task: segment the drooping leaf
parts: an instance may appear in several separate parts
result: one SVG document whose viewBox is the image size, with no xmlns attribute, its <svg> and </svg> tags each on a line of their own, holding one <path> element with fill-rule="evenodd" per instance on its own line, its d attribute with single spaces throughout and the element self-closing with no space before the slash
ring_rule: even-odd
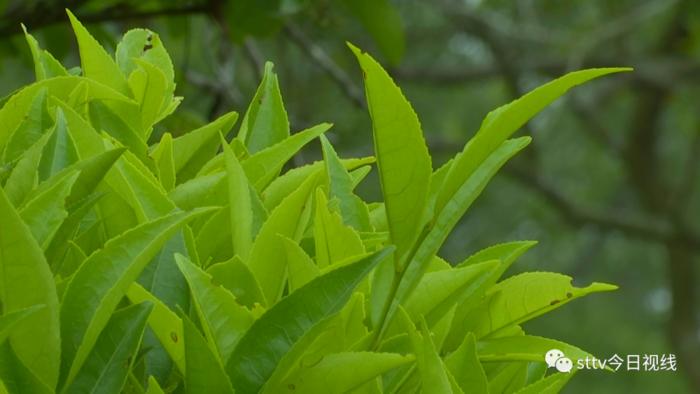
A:
<svg viewBox="0 0 700 394">
<path fill-rule="evenodd" d="M 48 387 L 56 387 L 61 349 L 59 331 L 59 313 L 58 300 L 54 280 L 41 248 L 34 239 L 30 231 L 8 199 L 4 191 L 0 188 L 0 273 L 0 300 L 5 314 L 14 312 L 42 304 L 43 308 L 22 320 L 10 336 L 9 341 L 17 357 L 27 368 L 33 374 Z"/>
<path fill-rule="evenodd" d="M 108 394 L 117 394 L 121 392 L 136 357 L 146 324 L 147 319 L 152 309 L 152 304 L 145 302 L 127 307 L 114 313 L 100 335 L 85 363 L 76 377 L 66 391 L 72 393 L 91 393 L 98 392 Z"/>
<path fill-rule="evenodd" d="M 391 238 L 391 242 L 397 246 L 396 259 L 400 262 L 412 247 L 421 230 L 421 215 L 426 205 L 429 182 L 432 171 L 431 159 L 424 141 L 420 124 L 416 114 L 400 90 L 394 83 L 390 77 L 372 57 L 351 46 L 361 66 L 365 80 L 365 88 L 369 110 L 372 119 L 374 142 L 384 200 Z"/>
<path fill-rule="evenodd" d="M 357 262 L 340 267 L 310 282 L 273 306 L 255 322 L 239 342 L 227 363 L 226 370 L 233 383 L 234 389 L 240 393 L 256 393 L 271 375 L 279 361 L 302 336 L 318 324 L 341 309 L 357 285 L 362 281 L 372 268 L 391 253 L 391 249 L 387 248 Z"/>
</svg>

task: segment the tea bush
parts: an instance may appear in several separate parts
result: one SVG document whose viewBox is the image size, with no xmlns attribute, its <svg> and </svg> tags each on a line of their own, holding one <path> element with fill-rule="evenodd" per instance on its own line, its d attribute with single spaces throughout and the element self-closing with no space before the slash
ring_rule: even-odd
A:
<svg viewBox="0 0 700 394">
<path fill-rule="evenodd" d="M 550 272 L 525 273 L 502 279 L 507 268 L 535 242 L 508 242 L 480 251 L 461 263 L 451 265 L 436 254 L 447 236 L 502 165 L 531 142 L 529 137 L 510 138 L 525 122 L 573 86 L 622 69 L 592 69 L 567 74 L 488 114 L 479 131 L 456 157 L 434 171 L 417 116 L 391 78 L 373 58 L 350 45 L 363 71 L 377 157 L 340 158 L 324 134 L 332 125 L 325 123 L 291 134 L 276 75 L 270 63 L 233 139 L 229 136 L 239 117 L 234 111 L 183 135 L 155 132 L 158 123 L 178 108 L 172 63 L 157 34 L 140 28 L 125 33 L 112 58 L 69 12 L 80 51 L 81 67 L 68 70 L 24 31 L 34 61 L 36 81 L 2 100 L 0 115 L 0 303 L 0 369 L 3 393 L 165 393 L 342 393 L 525 393 L 556 392 L 576 373 L 548 372 L 543 355 L 554 347 L 573 359 L 588 355 L 574 346 L 524 333 L 520 324 L 588 294 L 616 288 L 596 282 L 585 288 L 573 287 L 570 277 Z M 384 201 L 367 203 L 353 192 L 376 163 Z M 287 162 L 304 146 L 319 138 L 324 160 L 283 171 Z"/>
</svg>

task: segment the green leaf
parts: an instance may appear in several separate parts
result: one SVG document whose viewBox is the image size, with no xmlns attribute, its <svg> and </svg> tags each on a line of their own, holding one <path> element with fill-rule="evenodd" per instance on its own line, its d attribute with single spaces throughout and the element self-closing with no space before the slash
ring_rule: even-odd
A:
<svg viewBox="0 0 700 394">
<path fill-rule="evenodd" d="M 226 370 L 237 392 L 242 393 L 257 393 L 271 375 L 281 359 L 301 337 L 315 326 L 339 311 L 348 300 L 356 286 L 365 278 L 372 268 L 392 252 L 390 247 L 353 263 L 343 266 L 315 279 L 277 303 L 257 320 L 239 342 L 227 364 Z"/>
<path fill-rule="evenodd" d="M 443 394 L 453 393 L 447 371 L 431 337 L 431 334 L 424 320 L 421 324 L 421 333 L 417 331 L 413 323 L 405 312 L 402 309 L 400 315 L 404 329 L 408 334 L 416 356 L 416 361 L 420 375 L 423 390 Z"/>
<path fill-rule="evenodd" d="M 244 169 L 250 182 L 260 192 L 264 187 L 268 185 L 279 172 L 287 161 L 291 159 L 302 147 L 332 127 L 332 125 L 327 123 L 323 123 L 294 134 L 280 142 L 256 153 L 242 163 Z"/>
<path fill-rule="evenodd" d="M 188 281 L 190 288 L 206 337 L 210 343 L 216 344 L 216 349 L 221 360 L 227 360 L 237 343 L 253 322 L 253 316 L 247 309 L 237 303 L 234 295 L 224 288 L 214 282 L 211 276 L 197 267 L 181 255 L 175 255 L 178 266 Z"/>
<path fill-rule="evenodd" d="M 32 35 L 28 33 L 24 24 L 21 24 L 26 40 L 31 52 L 33 60 L 35 72 L 35 76 L 37 81 L 57 76 L 67 76 L 68 74 L 67 70 L 47 51 L 41 49 L 38 42 Z"/>
<path fill-rule="evenodd" d="M 295 392 L 304 393 L 341 393 L 350 392 L 359 388 L 364 384 L 393 369 L 412 362 L 415 358 L 410 355 L 405 356 L 393 353 L 355 352 L 343 352 L 328 355 L 322 358 L 320 362 L 309 366 L 303 365 L 284 380 L 277 392 L 292 388 Z"/>
<path fill-rule="evenodd" d="M 186 393 L 210 393 L 233 394 L 234 391 L 221 363 L 219 359 L 214 353 L 192 322 L 185 316 L 183 316 L 185 347 L 186 373 L 184 377 Z"/>
<path fill-rule="evenodd" d="M 62 226 L 63 222 L 68 215 L 65 206 L 66 199 L 71 192 L 72 188 L 79 176 L 79 173 L 73 173 L 72 175 L 64 177 L 61 182 L 57 182 L 53 187 L 40 194 L 23 206 L 19 213 L 23 220 L 31 230 L 33 236 L 41 248 L 45 250 L 49 245 L 57 231 Z"/>
<path fill-rule="evenodd" d="M 306 179 L 314 174 L 321 172 L 325 166 L 323 162 L 318 161 L 314 163 L 292 169 L 277 178 L 269 184 L 261 194 L 266 208 L 270 210 L 277 206 L 280 202 L 301 184 Z M 364 165 L 374 162 L 374 157 L 368 157 L 356 159 L 346 159 L 341 161 L 346 169 L 352 170 Z"/>
<path fill-rule="evenodd" d="M 516 394 L 558 394 L 566 384 L 574 375 L 573 371 L 572 373 L 554 373 L 536 382 L 526 386 L 516 392 Z"/>
<path fill-rule="evenodd" d="M 85 76 L 89 78 L 111 87 L 124 95 L 129 93 L 129 88 L 126 79 L 114 60 L 94 38 L 90 34 L 87 30 L 70 11 L 66 11 L 74 31 L 78 43 L 82 69 Z"/>
<path fill-rule="evenodd" d="M 207 272 L 212 276 L 212 280 L 230 291 L 235 296 L 237 301 L 246 307 L 251 308 L 256 304 L 264 304 L 264 298 L 259 284 L 247 265 L 237 256 L 227 261 L 211 265 L 207 268 Z"/>
<path fill-rule="evenodd" d="M 516 335 L 495 338 L 481 339 L 478 343 L 478 348 L 479 358 L 483 361 L 493 362 L 496 361 L 524 361 L 545 362 L 544 356 L 550 349 L 557 349 L 561 351 L 569 358 L 573 360 L 575 365 L 577 359 L 593 358 L 594 356 L 572 345 L 552 339 L 529 335 Z"/>
<path fill-rule="evenodd" d="M 21 206 L 32 191 L 39 183 L 39 178 L 37 169 L 39 165 L 44 147 L 51 134 L 45 134 L 21 156 L 15 167 L 5 183 L 5 191 L 9 200 L 16 206 Z"/>
<path fill-rule="evenodd" d="M 398 65 L 402 58 L 405 50 L 405 38 L 403 24 L 400 15 L 389 0 L 343 0 L 344 4 L 370 35 L 375 42 L 382 53 L 392 65 Z"/>
<path fill-rule="evenodd" d="M 44 394 L 52 394 L 56 392 L 41 381 L 33 374 L 31 370 L 26 367 L 21 359 L 16 354 L 9 342 L 0 345 L 0 377 L 4 385 L 9 393 Z"/>
<path fill-rule="evenodd" d="M 56 111 L 56 121 L 51 136 L 44 147 L 42 156 L 38 168 L 40 182 L 48 178 L 78 161 L 78 155 L 73 141 L 68 131 L 66 121 L 62 110 L 59 107 Z"/>
<path fill-rule="evenodd" d="M 59 332 L 59 315 L 58 300 L 54 280 L 41 248 L 34 239 L 30 231 L 8 199 L 4 191 L 0 188 L 0 264 L 0 298 L 5 315 L 37 305 L 42 305 L 46 307 L 20 321 L 8 340 L 18 359 L 48 387 L 55 387 L 58 377 L 58 372 L 61 349 Z"/>
<path fill-rule="evenodd" d="M 351 226 L 358 231 L 370 231 L 369 212 L 365 203 L 357 196 L 353 192 L 355 183 L 350 173 L 346 170 L 337 154 L 326 137 L 322 135 L 321 140 L 329 188 L 329 199 L 337 198 L 339 202 L 341 214 L 345 223 Z"/>
<path fill-rule="evenodd" d="M 237 137 L 245 143 L 246 148 L 253 154 L 259 151 L 272 146 L 286 139 L 290 135 L 289 123 L 280 92 L 277 76 L 272 70 L 274 65 L 270 62 L 266 62 L 263 77 L 254 97 L 249 106 L 244 117 Z"/>
<path fill-rule="evenodd" d="M 7 313 L 0 317 L 0 344 L 4 343 L 5 341 L 16 327 L 19 322 L 39 311 L 46 307 L 42 305 L 34 305 L 34 306 L 19 310 Z"/>
<path fill-rule="evenodd" d="M 443 210 L 460 188 L 489 156 L 493 152 L 500 147 L 502 143 L 530 119 L 555 100 L 567 92 L 571 88 L 596 78 L 612 73 L 632 70 L 628 68 L 601 68 L 573 72 L 539 87 L 516 100 L 492 111 L 485 118 L 478 132 L 465 146 L 462 152 L 458 155 L 453 163 L 438 195 L 435 210 L 436 216 Z"/>
<path fill-rule="evenodd" d="M 235 123 L 239 115 L 235 112 L 229 112 L 206 125 L 185 134 L 173 140 L 173 155 L 175 159 L 175 169 L 177 173 L 178 184 L 193 178 L 202 167 L 216 155 L 220 144 L 220 134 L 227 135 Z"/>
<path fill-rule="evenodd" d="M 314 262 L 296 242 L 289 238 L 285 237 L 281 237 L 286 251 L 286 258 L 288 270 L 289 292 L 292 293 L 320 275 L 320 271 L 318 267 Z"/>
<path fill-rule="evenodd" d="M 480 393 L 488 393 L 488 381 L 483 368 L 477 356 L 475 338 L 472 333 L 468 333 L 459 348 L 448 356 L 445 360 L 445 364 L 451 373 L 455 378 L 457 384 L 465 393 L 469 392 Z"/>
<path fill-rule="evenodd" d="M 483 305 L 468 315 L 466 329 L 475 333 L 478 338 L 486 336 L 492 337 L 512 325 L 521 323 L 536 317 L 561 306 L 577 298 L 596 292 L 616 290 L 617 286 L 601 283 L 595 283 L 583 288 L 574 287 L 571 283 L 572 278 L 564 275 L 546 272 L 533 272 L 520 274 L 509 278 L 497 284 L 488 291 Z"/>
<path fill-rule="evenodd" d="M 259 282 L 265 298 L 267 306 L 272 305 L 281 296 L 286 280 L 286 265 L 285 250 L 279 246 L 279 234 L 295 240 L 299 239 L 305 225 L 302 219 L 303 210 L 312 189 L 318 181 L 317 177 L 310 177 L 271 212 L 267 221 L 263 224 L 251 250 L 251 256 L 248 265 Z"/>
<path fill-rule="evenodd" d="M 240 256 L 242 260 L 247 261 L 252 247 L 253 237 L 253 213 L 248 180 L 242 166 L 230 147 L 224 140 L 223 148 L 223 152 L 225 163 L 228 195 L 229 209 L 233 250 L 234 255 Z"/>
<path fill-rule="evenodd" d="M 314 236 L 317 265 L 322 269 L 345 259 L 365 253 L 362 241 L 357 233 L 350 227 L 343 224 L 342 218 L 337 213 L 333 212 L 329 209 L 325 194 L 319 187 L 316 191 L 316 211 L 314 221 Z"/>
<path fill-rule="evenodd" d="M 174 68 L 171 60 L 160 39 L 158 34 L 147 29 L 133 29 L 126 32 L 117 46 L 115 57 L 118 65 L 124 75 L 128 77 L 137 67 L 137 60 L 151 64 L 157 68 L 163 73 L 167 87 L 165 95 L 171 97 L 175 89 L 174 76 Z"/>
<path fill-rule="evenodd" d="M 66 289 L 61 307 L 62 361 L 61 374 L 64 385 L 70 384 L 85 361 L 99 334 L 106 325 L 110 315 L 126 292 L 129 287 L 164 244 L 182 226 L 188 221 L 205 212 L 200 210 L 192 212 L 176 212 L 138 226 L 107 242 L 104 248 L 90 255 L 73 277 Z"/>
<path fill-rule="evenodd" d="M 42 87 L 35 95 L 27 107 L 23 119 L 12 133 L 3 153 L 3 161 L 7 163 L 15 160 L 23 155 L 25 151 L 35 144 L 52 125 L 53 121 L 48 111 L 47 104 L 48 90 Z"/>
<path fill-rule="evenodd" d="M 127 377 L 133 365 L 145 327 L 147 319 L 152 309 L 152 303 L 145 302 L 127 307 L 114 313 L 100 335 L 85 363 L 71 385 L 65 391 L 73 393 L 91 393 L 98 392 L 107 394 L 112 393 L 121 393 Z"/>
<path fill-rule="evenodd" d="M 147 390 L 145 394 L 165 394 L 165 393 L 158 383 L 158 382 L 153 376 L 149 376 L 148 381 L 148 386 Z"/>
<path fill-rule="evenodd" d="M 148 324 L 151 329 L 177 367 L 181 374 L 185 375 L 185 352 L 183 326 L 181 319 L 160 300 L 137 283 L 132 283 L 126 294 L 130 301 L 135 304 L 149 302 L 153 305 L 153 309 L 148 318 Z"/>
<path fill-rule="evenodd" d="M 166 77 L 161 70 L 149 63 L 135 58 L 134 62 L 140 67 L 131 73 L 128 79 L 128 83 L 133 95 L 140 106 L 142 139 L 147 140 L 152 132 L 152 127 L 161 117 L 161 112 L 166 104 L 172 100 L 172 97 L 167 94 L 168 87 Z"/>
<path fill-rule="evenodd" d="M 401 262 L 411 249 L 421 230 L 422 218 L 420 214 L 425 209 L 430 178 L 432 172 L 431 161 L 422 133 L 418 117 L 400 90 L 394 83 L 391 78 L 374 59 L 354 46 L 350 46 L 357 58 L 363 71 L 367 100 L 373 126 L 374 143 L 391 238 L 391 242 L 397 246 L 396 259 Z"/>
<path fill-rule="evenodd" d="M 488 158 L 479 168 L 477 172 L 465 182 L 456 194 L 447 209 L 443 210 L 432 225 L 409 263 L 398 287 L 396 298 L 388 313 L 387 321 L 390 321 L 396 309 L 396 305 L 406 299 L 410 295 L 433 258 L 446 238 L 467 209 L 481 193 L 489 181 L 504 164 L 510 158 L 526 146 L 530 141 L 530 137 L 524 137 L 507 141 Z"/>
<path fill-rule="evenodd" d="M 172 134 L 165 132 L 161 138 L 160 142 L 156 147 L 151 154 L 151 156 L 156 163 L 158 170 L 158 176 L 162 186 L 166 191 L 170 191 L 175 187 L 176 181 L 176 174 Z"/>
</svg>

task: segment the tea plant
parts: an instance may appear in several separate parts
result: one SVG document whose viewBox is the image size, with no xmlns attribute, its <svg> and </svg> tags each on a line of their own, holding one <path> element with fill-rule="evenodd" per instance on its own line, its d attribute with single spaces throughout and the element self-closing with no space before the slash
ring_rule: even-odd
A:
<svg viewBox="0 0 700 394">
<path fill-rule="evenodd" d="M 173 65 L 157 34 L 140 28 L 126 33 L 111 57 L 69 12 L 80 50 L 81 68 L 66 69 L 25 30 L 38 80 L 3 99 L 0 111 L 0 295 L 0 376 L 2 393 L 165 393 L 342 393 L 524 393 L 557 392 L 575 373 L 548 373 L 543 358 L 548 349 L 557 348 L 573 359 L 587 354 L 570 345 L 524 333 L 520 324 L 588 294 L 616 288 L 596 282 L 585 288 L 573 287 L 570 277 L 550 272 L 525 273 L 502 279 L 507 268 L 535 242 L 509 242 L 486 249 L 453 266 L 436 255 L 441 244 L 499 168 L 531 142 L 529 137 L 509 138 L 524 123 L 573 86 L 622 69 L 593 69 L 567 74 L 490 113 L 475 136 L 454 159 L 434 171 L 417 116 L 389 75 L 367 54 L 351 46 L 363 72 L 377 157 L 340 158 L 324 135 L 332 126 L 325 123 L 291 134 L 276 76 L 268 63 L 262 81 L 233 138 L 229 138 L 239 116 L 234 111 L 186 134 L 154 133 L 155 125 L 177 109 Z M 365 203 L 353 191 L 377 162 L 384 202 Z M 319 138 L 324 160 L 282 172 L 285 164 L 304 146 Z"/>
</svg>

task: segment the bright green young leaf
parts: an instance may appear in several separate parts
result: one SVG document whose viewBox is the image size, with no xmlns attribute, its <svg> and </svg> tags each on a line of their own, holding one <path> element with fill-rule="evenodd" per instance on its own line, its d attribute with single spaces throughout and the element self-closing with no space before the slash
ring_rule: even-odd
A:
<svg viewBox="0 0 700 394">
<path fill-rule="evenodd" d="M 324 167 L 324 162 L 317 161 L 317 162 L 293 169 L 280 176 L 270 183 L 261 194 L 265 207 L 270 210 L 277 206 L 283 199 L 302 184 L 304 180 L 311 176 L 322 171 Z M 347 170 L 352 170 L 375 161 L 373 157 L 366 157 L 355 159 L 345 159 L 340 161 Z"/>
<path fill-rule="evenodd" d="M 574 87 L 596 78 L 612 73 L 630 71 L 630 68 L 601 68 L 573 72 L 548 83 L 534 90 L 514 101 L 490 112 L 484 120 L 478 132 L 455 159 L 443 184 L 437 199 L 435 210 L 436 216 L 442 211 L 462 186 L 488 157 L 508 138 L 534 116 L 555 100 Z"/>
<path fill-rule="evenodd" d="M 405 356 L 393 353 L 351 352 L 328 354 L 319 363 L 306 367 L 301 368 L 283 381 L 282 388 L 294 387 L 295 392 L 304 393 L 340 393 L 351 392 L 366 383 L 392 369 L 412 362 L 415 358 L 410 355 Z"/>
<path fill-rule="evenodd" d="M 229 380 L 224 371 L 223 365 L 189 318 L 183 316 L 185 349 L 186 371 L 184 378 L 186 392 L 191 393 L 205 393 L 209 392 L 213 393 L 230 394 L 234 393 Z"/>
<path fill-rule="evenodd" d="M 37 169 L 39 165 L 44 147 L 50 137 L 50 134 L 45 134 L 21 156 L 15 167 L 12 171 L 5 184 L 5 191 L 9 200 L 16 206 L 21 206 L 32 191 L 39 183 L 39 178 Z"/>
<path fill-rule="evenodd" d="M 312 189 L 318 181 L 317 177 L 310 177 L 271 212 L 269 217 L 262 227 L 252 247 L 250 260 L 248 264 L 251 271 L 257 279 L 262 289 L 268 306 L 273 304 L 281 296 L 286 280 L 286 261 L 284 248 L 279 245 L 279 236 L 282 235 L 295 240 L 299 240 L 302 224 L 302 212 Z"/>
<path fill-rule="evenodd" d="M 126 79 L 114 60 L 94 38 L 90 34 L 87 30 L 70 11 L 67 11 L 73 29 L 78 42 L 82 69 L 86 77 L 92 79 L 112 88 L 123 94 L 128 94 L 129 90 Z"/>
<path fill-rule="evenodd" d="M 234 256 L 233 258 L 227 261 L 211 265 L 207 268 L 207 272 L 212 276 L 212 280 L 231 292 L 239 303 L 251 309 L 256 303 L 261 305 L 265 304 L 263 295 L 260 286 L 249 268 L 238 256 Z"/>
<path fill-rule="evenodd" d="M 558 394 L 566 384 L 576 373 L 572 372 L 570 373 L 554 373 L 536 382 L 526 386 L 516 392 L 516 394 Z"/>
<path fill-rule="evenodd" d="M 149 138 L 152 131 L 152 127 L 161 117 L 161 113 L 166 102 L 170 102 L 171 98 L 166 94 L 169 87 L 165 76 L 162 71 L 150 63 L 137 59 L 133 61 L 140 67 L 131 73 L 128 79 L 128 83 L 133 95 L 140 106 L 141 120 L 141 134 L 146 141 Z"/>
<path fill-rule="evenodd" d="M 324 268 L 350 257 L 360 255 L 365 253 L 362 241 L 356 231 L 351 227 L 344 224 L 342 219 L 339 214 L 330 210 L 324 191 L 320 188 L 316 190 L 315 200 L 316 210 L 314 221 L 314 235 L 316 255 L 316 262 L 320 268 Z"/>
<path fill-rule="evenodd" d="M 0 297 L 4 315 L 38 305 L 44 305 L 45 307 L 22 320 L 10 336 L 9 341 L 18 359 L 48 387 L 55 387 L 58 377 L 58 372 L 61 349 L 60 345 L 58 300 L 54 280 L 41 248 L 33 237 L 30 231 L 8 199 L 4 191 L 0 188 L 0 264 Z"/>
<path fill-rule="evenodd" d="M 253 316 L 246 308 L 237 303 L 235 296 L 226 289 L 214 283 L 211 276 L 197 267 L 181 255 L 175 255 L 178 266 L 188 281 L 198 314 L 208 342 L 216 344 L 216 349 L 221 360 L 227 360 L 237 343 L 253 322 Z"/>
<path fill-rule="evenodd" d="M 488 381 L 482 366 L 477 355 L 475 338 L 472 333 L 468 333 L 465 337 L 463 342 L 458 349 L 449 355 L 445 360 L 445 364 L 463 392 L 488 393 Z"/>
<path fill-rule="evenodd" d="M 571 283 L 572 278 L 564 275 L 546 272 L 533 272 L 516 275 L 497 284 L 486 293 L 487 298 L 480 308 L 473 311 L 466 319 L 468 323 L 466 329 L 475 333 L 478 338 L 486 336 L 495 336 L 499 331 L 507 328 L 512 325 L 524 322 L 590 293 L 615 290 L 617 286 L 601 283 L 595 283 L 583 288 L 574 287 Z"/>
<path fill-rule="evenodd" d="M 407 313 L 401 309 L 399 315 L 404 329 L 408 334 L 416 356 L 416 362 L 420 376 L 423 390 L 443 394 L 452 394 L 453 392 L 446 368 L 436 348 L 427 325 L 423 320 L 419 333 Z"/>
<path fill-rule="evenodd" d="M 289 292 L 292 293 L 320 275 L 320 271 L 318 266 L 314 262 L 298 244 L 291 239 L 286 237 L 280 237 L 286 251 L 286 257 L 288 273 L 289 287 Z"/>
<path fill-rule="evenodd" d="M 167 86 L 165 94 L 169 98 L 175 90 L 174 75 L 174 68 L 171 60 L 160 39 L 158 34 L 146 29 L 133 29 L 125 33 L 122 39 L 117 46 L 115 57 L 118 65 L 124 75 L 128 77 L 137 67 L 135 59 L 151 64 L 157 68 L 163 73 Z"/>
<path fill-rule="evenodd" d="M 127 377 L 134 363 L 145 327 L 147 319 L 152 309 L 152 304 L 148 302 L 129 306 L 114 313 L 100 335 L 85 363 L 71 385 L 64 391 L 72 393 L 91 393 L 98 392 L 108 394 L 116 394 L 121 393 Z"/>
<path fill-rule="evenodd" d="M 40 182 L 48 178 L 78 161 L 78 155 L 73 141 L 67 128 L 65 117 L 61 109 L 59 107 L 56 111 L 56 121 L 51 136 L 45 145 L 39 165 L 39 176 Z"/>
<path fill-rule="evenodd" d="M 512 393 L 518 390 L 526 384 L 528 363 L 506 363 L 504 364 L 498 364 L 492 368 L 486 370 L 489 381 L 488 392 L 497 393 Z"/>
<path fill-rule="evenodd" d="M 170 191 L 175 187 L 176 181 L 176 172 L 174 159 L 172 134 L 165 132 L 161 138 L 160 142 L 150 155 L 156 163 L 156 167 L 158 168 L 158 176 L 162 186 L 166 191 Z"/>
<path fill-rule="evenodd" d="M 292 158 L 302 147 L 332 127 L 332 125 L 327 123 L 323 123 L 294 134 L 276 144 L 259 151 L 243 162 L 242 164 L 250 182 L 259 191 L 269 184 L 279 172 L 286 162 Z"/>
<path fill-rule="evenodd" d="M 220 145 L 220 133 L 226 137 L 238 118 L 237 112 L 229 112 L 210 123 L 199 128 L 191 131 L 173 140 L 173 154 L 175 161 L 175 167 L 177 174 L 178 185 L 179 184 L 192 178 L 199 172 L 201 168 L 215 156 Z"/>
<path fill-rule="evenodd" d="M 243 168 L 231 148 L 224 142 L 223 147 L 227 184 L 232 241 L 234 255 L 240 256 L 242 260 L 247 261 L 251 250 L 253 239 L 253 213 L 250 193 L 249 188 L 249 183 Z"/>
<path fill-rule="evenodd" d="M 365 80 L 365 87 L 368 105 L 372 120 L 374 141 L 386 211 L 392 243 L 397 246 L 396 259 L 400 262 L 411 249 L 421 230 L 421 215 L 426 205 L 428 188 L 432 171 L 431 159 L 424 141 L 420 124 L 417 116 L 399 88 L 395 85 L 391 78 L 372 57 L 351 46 L 361 66 Z"/>
<path fill-rule="evenodd" d="M 561 351 L 568 357 L 573 360 L 584 359 L 587 357 L 593 359 L 592 355 L 576 347 L 563 342 L 547 338 L 529 335 L 517 335 L 494 338 L 482 339 L 479 341 L 477 346 L 479 357 L 482 361 L 526 361 L 545 362 L 544 356 L 550 349 L 557 349 Z"/>
<path fill-rule="evenodd" d="M 369 212 L 365 203 L 357 196 L 353 193 L 354 185 L 354 181 L 348 170 L 346 170 L 337 154 L 326 137 L 322 135 L 320 138 L 322 143 L 324 159 L 328 181 L 330 199 L 337 198 L 339 202 L 341 214 L 345 223 L 351 226 L 358 231 L 367 231 L 370 229 L 369 218 Z"/>
<path fill-rule="evenodd" d="M 176 212 L 138 226 L 107 242 L 103 248 L 89 257 L 78 270 L 66 288 L 61 308 L 62 363 L 61 369 L 62 383 L 69 385 L 83 364 L 114 309 L 125 294 L 131 284 L 168 239 L 185 223 L 207 211 Z"/>
<path fill-rule="evenodd" d="M 37 41 L 31 34 L 29 34 L 24 24 L 21 24 L 26 40 L 31 52 L 35 71 L 35 76 L 37 81 L 57 76 L 67 76 L 68 72 L 48 51 L 42 50 Z"/>
<path fill-rule="evenodd" d="M 530 137 L 524 137 L 507 141 L 489 157 L 459 190 L 447 208 L 441 212 L 409 262 L 406 271 L 401 279 L 394 304 L 389 310 L 387 318 L 390 321 L 398 302 L 405 300 L 412 292 L 432 259 L 452 229 L 468 208 L 483 190 L 488 182 L 505 163 L 510 158 L 526 146 L 530 141 Z"/>
<path fill-rule="evenodd" d="M 26 108 L 26 112 L 21 122 L 12 133 L 3 153 L 3 161 L 7 163 L 15 160 L 23 155 L 25 151 L 35 144 L 41 137 L 51 126 L 54 122 L 48 111 L 47 104 L 48 90 L 42 87 L 32 99 L 30 105 Z"/>
<path fill-rule="evenodd" d="M 19 213 L 23 220 L 31 230 L 33 236 L 40 247 L 45 250 L 49 245 L 57 231 L 62 225 L 64 220 L 68 215 L 65 206 L 66 199 L 71 192 L 71 189 L 79 176 L 79 173 L 74 173 L 70 176 L 64 177 L 62 181 L 55 184 L 55 186 L 47 190 L 33 199 L 23 206 Z"/>
<path fill-rule="evenodd" d="M 153 309 L 148 318 L 148 324 L 183 376 L 185 372 L 185 350 L 183 336 L 183 324 L 180 318 L 161 301 L 137 283 L 132 283 L 126 294 L 130 301 L 135 304 L 146 302 L 153 304 Z"/>
<path fill-rule="evenodd" d="M 318 324 L 340 310 L 347 301 L 355 288 L 377 264 L 391 253 L 391 249 L 387 248 L 351 264 L 343 266 L 315 279 L 277 303 L 255 322 L 239 342 L 227 363 L 226 370 L 233 383 L 234 387 L 238 393 L 255 393 L 260 389 L 271 375 L 281 359 L 302 336 Z"/>
<path fill-rule="evenodd" d="M 266 62 L 262 80 L 244 116 L 238 136 L 244 143 L 249 152 L 253 154 L 272 146 L 288 138 L 290 133 L 289 123 L 280 92 L 277 76 L 272 70 L 274 65 L 270 62 Z"/>
</svg>

